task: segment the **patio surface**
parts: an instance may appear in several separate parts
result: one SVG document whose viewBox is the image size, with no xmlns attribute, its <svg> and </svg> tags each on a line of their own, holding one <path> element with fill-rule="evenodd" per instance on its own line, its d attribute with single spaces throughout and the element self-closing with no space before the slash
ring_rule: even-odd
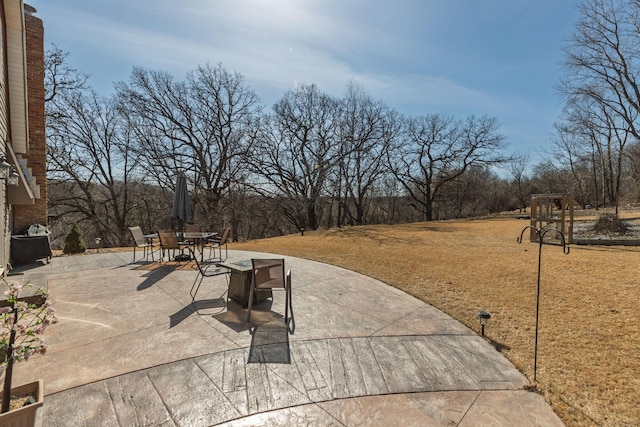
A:
<svg viewBox="0 0 640 427">
<path fill-rule="evenodd" d="M 133 264 L 131 251 L 53 258 L 52 262 L 13 269 L 25 273 L 8 279 L 41 282 L 46 279 L 59 322 L 46 330 L 47 354 L 15 366 L 14 385 L 42 378 L 45 385 L 44 426 L 216 426 L 307 425 L 311 426 L 412 425 L 472 426 L 479 425 L 560 426 L 564 425 L 540 395 L 524 390 L 527 380 L 503 356 L 477 334 L 440 311 L 392 287 L 354 272 L 308 260 L 286 257 L 286 268 L 292 270 L 294 324 L 288 332 L 283 320 L 285 294 L 274 290 L 274 298 L 253 307 L 252 323 L 245 323 L 246 311 L 231 300 L 225 308 L 226 276 L 206 278 L 194 305 L 188 292 L 197 274 L 190 266 L 139 262 Z M 229 262 L 273 255 L 229 250 Z"/>
</svg>

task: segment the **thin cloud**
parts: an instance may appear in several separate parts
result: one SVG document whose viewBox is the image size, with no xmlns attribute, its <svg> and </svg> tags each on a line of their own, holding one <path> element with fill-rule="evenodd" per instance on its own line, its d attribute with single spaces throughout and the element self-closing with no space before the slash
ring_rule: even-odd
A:
<svg viewBox="0 0 640 427">
<path fill-rule="evenodd" d="M 91 83 L 102 91 L 113 90 L 112 82 L 127 79 L 133 66 L 167 71 L 179 79 L 199 65 L 221 63 L 227 69 L 241 73 L 266 105 L 270 105 L 299 83 L 316 84 L 323 91 L 340 97 L 350 81 L 357 82 L 374 97 L 407 114 L 439 112 L 461 116 L 486 114 L 497 117 L 506 129 L 520 140 L 549 133 L 558 104 L 552 87 L 560 71 L 557 64 L 563 39 L 570 33 L 577 0 L 568 3 L 546 0 L 526 4 L 505 0 L 478 2 L 474 0 L 439 1 L 431 0 L 268 0 L 112 0 L 108 2 L 89 2 L 30 0 L 44 22 L 46 39 L 69 51 L 73 66 L 93 76 Z"/>
</svg>

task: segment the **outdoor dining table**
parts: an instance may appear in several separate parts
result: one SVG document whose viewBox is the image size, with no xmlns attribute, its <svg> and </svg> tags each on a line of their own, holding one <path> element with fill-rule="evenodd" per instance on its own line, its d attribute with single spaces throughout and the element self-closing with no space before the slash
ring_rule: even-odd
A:
<svg viewBox="0 0 640 427">
<path fill-rule="evenodd" d="M 159 238 L 158 233 L 152 233 L 143 236 L 145 240 L 147 243 L 151 243 Z"/>
<path fill-rule="evenodd" d="M 198 248 L 200 252 L 201 258 L 201 262 L 204 260 L 203 255 L 204 250 L 204 246 L 208 240 L 218 235 L 218 232 L 198 232 L 189 231 L 185 232 L 177 232 L 178 237 L 180 237 L 182 241 L 188 242 Z"/>
<path fill-rule="evenodd" d="M 203 256 L 204 246 L 208 240 L 218 235 L 218 232 L 196 232 L 191 231 L 187 232 L 176 232 L 176 236 L 182 241 L 191 243 L 195 247 L 199 249 L 201 257 L 201 263 L 203 260 Z M 147 243 L 152 243 L 159 238 L 158 233 L 150 233 L 152 234 L 143 235 Z"/>
<path fill-rule="evenodd" d="M 221 266 L 227 268 L 230 272 L 228 291 L 228 297 L 242 305 L 243 308 L 247 308 L 248 306 L 251 283 L 253 279 L 253 274 L 252 259 L 237 261 L 220 263 Z M 271 289 L 264 289 L 254 293 L 254 299 L 253 304 L 256 304 L 272 296 Z"/>
</svg>

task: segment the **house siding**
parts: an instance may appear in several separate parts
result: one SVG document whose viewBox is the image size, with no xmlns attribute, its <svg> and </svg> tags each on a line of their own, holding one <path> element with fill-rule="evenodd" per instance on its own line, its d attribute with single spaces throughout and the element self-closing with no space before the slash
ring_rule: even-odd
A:
<svg viewBox="0 0 640 427">
<path fill-rule="evenodd" d="M 5 5 L 3 0 L 0 3 L 0 137 L 3 142 L 1 145 L 2 154 L 7 150 L 4 141 L 8 141 L 8 126 L 9 116 L 8 109 L 6 69 L 6 43 L 5 32 L 6 34 Z M 0 182 L 0 228 L 3 238 L 0 245 L 0 270 L 3 270 L 7 264 L 10 244 L 10 230 L 11 224 L 9 223 L 10 213 L 10 206 L 6 202 L 7 199 L 5 181 Z"/>
<path fill-rule="evenodd" d="M 28 153 L 28 135 L 26 109 L 27 111 L 25 68 L 26 67 L 24 49 L 25 41 L 23 7 L 22 1 L 16 0 L 4 0 L 6 24 L 6 41 L 5 45 L 7 61 L 6 65 L 9 79 L 8 86 L 9 90 L 10 136 L 11 144 L 15 153 Z"/>
<path fill-rule="evenodd" d="M 34 223 L 47 224 L 46 153 L 44 99 L 44 30 L 42 21 L 34 16 L 35 9 L 24 5 L 21 0 L 0 0 L 0 135 L 1 141 L 0 152 L 5 154 L 9 163 L 19 164 L 15 155 L 9 156 L 9 147 L 19 157 L 23 158 L 40 188 L 40 198 L 33 200 L 33 193 L 30 187 L 26 189 L 25 179 L 20 168 L 23 183 L 16 187 L 7 187 L 5 180 L 0 180 L 0 229 L 2 233 L 0 240 L 0 274 L 5 274 L 10 258 L 11 235 L 25 227 Z M 28 205 L 12 205 L 7 202 L 21 195 L 26 195 Z"/>
</svg>

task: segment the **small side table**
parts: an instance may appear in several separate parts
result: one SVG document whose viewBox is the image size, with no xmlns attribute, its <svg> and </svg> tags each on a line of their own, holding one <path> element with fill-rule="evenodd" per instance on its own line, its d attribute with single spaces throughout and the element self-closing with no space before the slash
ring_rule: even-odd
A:
<svg viewBox="0 0 640 427">
<path fill-rule="evenodd" d="M 252 260 L 243 260 L 241 261 L 220 263 L 220 265 L 230 270 L 230 275 L 228 293 L 228 297 L 241 304 L 243 308 L 247 309 L 252 279 Z M 264 290 L 258 290 L 254 292 L 254 300 L 252 305 L 257 304 L 273 296 L 270 289 Z"/>
</svg>

